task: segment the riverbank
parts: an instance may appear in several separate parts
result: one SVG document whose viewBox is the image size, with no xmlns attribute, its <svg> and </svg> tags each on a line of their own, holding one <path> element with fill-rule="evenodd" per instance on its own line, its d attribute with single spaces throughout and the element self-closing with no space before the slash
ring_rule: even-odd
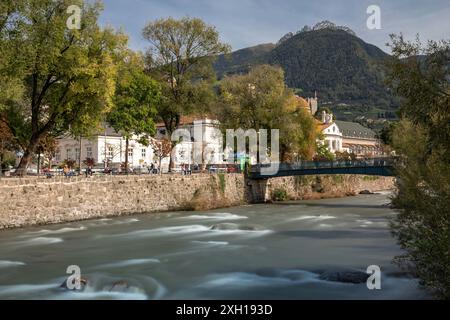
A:
<svg viewBox="0 0 450 320">
<path fill-rule="evenodd" d="M 242 174 L 197 174 L 192 176 L 170 175 L 114 176 L 75 177 L 69 178 L 58 177 L 51 179 L 27 178 L 13 178 L 0 180 L 0 230 L 20 227 L 68 222 L 90 219 L 165 211 L 196 210 L 205 210 L 224 207 L 236 206 L 257 201 L 256 193 L 264 193 L 265 200 L 281 200 L 276 198 L 280 192 L 286 195 L 284 200 L 331 198 L 354 195 L 363 190 L 373 191 L 394 189 L 393 178 L 345 175 L 317 177 L 290 177 L 269 179 L 262 190 L 255 190 L 250 182 L 245 180 Z"/>
</svg>

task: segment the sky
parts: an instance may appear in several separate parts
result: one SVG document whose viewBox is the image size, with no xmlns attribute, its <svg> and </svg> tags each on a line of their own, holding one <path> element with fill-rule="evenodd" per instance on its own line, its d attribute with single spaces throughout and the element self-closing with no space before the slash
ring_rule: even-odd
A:
<svg viewBox="0 0 450 320">
<path fill-rule="evenodd" d="M 121 28 L 130 36 L 129 44 L 132 49 L 145 51 L 148 45 L 142 36 L 142 29 L 148 22 L 160 18 L 169 17 L 180 18 L 186 16 L 202 18 L 207 23 L 215 26 L 219 32 L 221 40 L 231 45 L 234 51 L 239 49 L 264 43 L 275 43 L 285 34 L 291 31 L 295 32 L 305 25 L 313 25 L 320 21 L 328 20 L 338 25 L 346 25 L 356 32 L 357 36 L 387 52 L 390 51 L 386 44 L 389 40 L 389 34 L 402 32 L 407 39 L 414 39 L 417 33 L 423 41 L 431 40 L 450 39 L 450 0 L 339 0 L 172 0 L 103 0 L 104 10 L 100 18 L 100 25 Z M 370 15 L 366 12 L 369 5 L 379 5 L 381 17 L 381 29 L 370 30 L 367 26 L 366 22 Z"/>
</svg>

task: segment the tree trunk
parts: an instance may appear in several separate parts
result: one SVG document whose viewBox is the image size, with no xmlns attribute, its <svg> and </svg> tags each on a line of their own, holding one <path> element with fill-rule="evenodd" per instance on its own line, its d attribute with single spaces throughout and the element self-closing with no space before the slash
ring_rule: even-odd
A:
<svg viewBox="0 0 450 320">
<path fill-rule="evenodd" d="M 82 174 L 81 165 L 81 161 L 82 163 L 81 159 L 82 159 L 81 155 L 82 149 L 82 138 L 80 134 L 79 141 L 79 151 L 78 156 L 79 174 L 80 175 Z"/>
<path fill-rule="evenodd" d="M 125 167 L 126 173 L 128 176 L 128 155 L 129 143 L 129 139 L 130 138 L 126 137 L 125 146 Z"/>
<path fill-rule="evenodd" d="M 201 170 L 202 173 L 205 173 L 207 164 L 206 165 L 205 156 L 205 149 L 206 147 L 203 143 L 202 145 L 202 149 Z"/>
<path fill-rule="evenodd" d="M 171 155 L 169 155 L 169 165 L 168 172 L 172 172 L 174 167 L 174 163 Z"/>
<path fill-rule="evenodd" d="M 171 172 L 172 172 L 175 165 L 174 161 L 173 160 L 172 154 L 174 149 L 176 145 L 174 143 L 170 142 L 171 144 L 171 148 L 169 156 L 169 166 L 168 171 Z"/>
<path fill-rule="evenodd" d="M 17 175 L 21 176 L 25 176 L 27 174 L 27 170 L 30 163 L 35 152 L 36 148 L 39 143 L 42 136 L 43 135 L 37 136 L 33 135 L 29 142 L 28 146 L 23 155 L 16 170 Z"/>
<path fill-rule="evenodd" d="M 27 173 L 28 166 L 32 158 L 33 152 L 30 151 L 30 148 L 28 148 L 24 153 L 24 154 L 22 157 L 16 170 L 17 175 L 21 176 L 25 176 Z"/>
<path fill-rule="evenodd" d="M 0 178 L 3 174 L 3 160 L 4 162 L 3 147 L 2 150 L 0 152 Z"/>
<path fill-rule="evenodd" d="M 37 171 L 37 172 L 38 177 L 40 173 L 40 169 L 41 155 L 39 151 L 38 156 Z"/>
</svg>

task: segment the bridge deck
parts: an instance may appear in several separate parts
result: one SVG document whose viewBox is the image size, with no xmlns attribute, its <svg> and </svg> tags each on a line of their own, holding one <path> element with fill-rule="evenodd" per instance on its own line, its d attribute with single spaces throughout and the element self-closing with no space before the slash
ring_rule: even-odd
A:
<svg viewBox="0 0 450 320">
<path fill-rule="evenodd" d="M 302 175 L 314 175 L 349 174 L 357 174 L 383 176 L 393 176 L 394 174 L 392 159 L 380 158 L 361 161 L 332 161 L 326 162 L 310 161 L 306 161 L 299 163 L 288 164 L 286 163 L 278 163 L 278 169 L 274 172 L 267 172 L 269 165 L 254 165 L 250 167 L 249 177 L 253 179 L 267 179 L 273 177 L 293 176 Z"/>
</svg>

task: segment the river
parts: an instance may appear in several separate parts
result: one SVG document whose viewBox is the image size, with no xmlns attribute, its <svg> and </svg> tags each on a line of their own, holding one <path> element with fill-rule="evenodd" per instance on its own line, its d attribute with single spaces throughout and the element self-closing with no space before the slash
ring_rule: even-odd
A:
<svg viewBox="0 0 450 320">
<path fill-rule="evenodd" d="M 57 225 L 0 231 L 0 299 L 425 299 L 429 296 L 418 287 L 418 282 L 402 273 L 392 262 L 393 257 L 402 253 L 389 231 L 388 220 L 395 214 L 387 205 L 390 199 L 386 193 L 345 198 L 251 205 L 204 212 L 172 212 L 76 222 Z M 378 265 L 381 269 L 381 290 L 369 290 L 365 282 L 355 283 L 332 281 L 319 276 L 326 272 L 365 272 L 368 265 Z M 67 277 L 66 270 L 69 265 L 79 265 L 82 275 L 88 282 L 83 291 L 71 291 L 60 287 Z"/>
</svg>

